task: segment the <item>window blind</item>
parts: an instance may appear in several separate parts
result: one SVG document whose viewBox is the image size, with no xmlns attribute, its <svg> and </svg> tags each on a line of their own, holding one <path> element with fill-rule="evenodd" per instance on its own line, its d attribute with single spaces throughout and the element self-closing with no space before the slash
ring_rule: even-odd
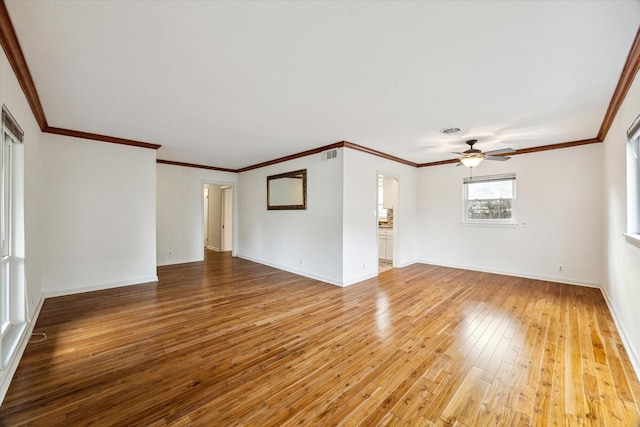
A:
<svg viewBox="0 0 640 427">
<path fill-rule="evenodd" d="M 23 131 L 6 107 L 3 104 L 2 109 L 2 122 L 3 128 L 11 134 L 13 138 L 17 142 L 23 142 L 24 137 L 24 133 Z"/>
<path fill-rule="evenodd" d="M 514 180 L 516 179 L 516 173 L 508 173 L 510 174 L 493 175 L 473 177 L 463 177 L 463 183 L 465 184 L 483 182 L 497 181 Z"/>
</svg>

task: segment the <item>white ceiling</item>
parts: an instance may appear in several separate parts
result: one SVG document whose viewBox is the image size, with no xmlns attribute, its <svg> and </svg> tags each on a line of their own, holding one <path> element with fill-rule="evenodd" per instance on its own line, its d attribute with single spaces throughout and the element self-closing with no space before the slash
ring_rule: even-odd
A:
<svg viewBox="0 0 640 427">
<path fill-rule="evenodd" d="M 479 138 L 478 149 L 521 148 L 592 138 L 597 134 L 640 22 L 640 1 L 353 2 L 57 1 L 5 1 L 50 126 L 161 144 L 158 158 L 234 169 L 344 140 L 420 163 L 452 158 L 468 138 Z M 446 137 L 438 131 L 446 126 L 462 127 L 464 134 Z"/>
</svg>

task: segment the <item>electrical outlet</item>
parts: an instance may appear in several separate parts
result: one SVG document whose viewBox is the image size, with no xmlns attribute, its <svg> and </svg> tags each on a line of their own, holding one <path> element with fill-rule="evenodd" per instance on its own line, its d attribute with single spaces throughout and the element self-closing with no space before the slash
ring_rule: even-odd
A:
<svg viewBox="0 0 640 427">
<path fill-rule="evenodd" d="M 171 258 L 172 258 L 172 251 L 168 251 L 168 257 Z"/>
<path fill-rule="evenodd" d="M 564 270 L 564 266 L 562 265 L 558 265 L 557 269 L 559 273 L 560 272 L 563 272 Z"/>
<path fill-rule="evenodd" d="M 363 263 L 362 265 L 362 269 L 365 270 L 366 268 L 366 264 Z"/>
<path fill-rule="evenodd" d="M 303 260 L 301 258 L 299 261 L 300 266 L 301 265 L 303 264 Z"/>
</svg>

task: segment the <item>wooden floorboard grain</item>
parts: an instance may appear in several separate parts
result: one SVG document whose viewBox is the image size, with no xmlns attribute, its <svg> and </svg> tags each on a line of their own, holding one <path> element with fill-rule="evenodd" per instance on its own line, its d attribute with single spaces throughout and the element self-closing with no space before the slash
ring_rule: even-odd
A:
<svg viewBox="0 0 640 427">
<path fill-rule="evenodd" d="M 381 273 L 378 277 L 343 289 L 220 253 L 207 251 L 205 261 L 158 268 L 159 282 L 55 298 L 46 300 L 34 331 L 47 333 L 47 340 L 29 343 L 0 411 L 0 426 L 63 426 L 88 425 L 187 426 L 400 425 L 404 426 L 571 425 L 636 426 L 640 419 L 640 386 L 600 290 L 541 281 L 418 264 Z"/>
</svg>

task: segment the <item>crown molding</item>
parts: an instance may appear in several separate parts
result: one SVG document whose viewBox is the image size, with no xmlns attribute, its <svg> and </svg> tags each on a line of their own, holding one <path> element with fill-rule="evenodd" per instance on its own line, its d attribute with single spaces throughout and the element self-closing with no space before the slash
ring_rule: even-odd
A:
<svg viewBox="0 0 640 427">
<path fill-rule="evenodd" d="M 639 28 L 620 76 L 619 80 L 596 138 L 603 142 L 621 105 L 640 68 L 640 28 Z"/>
<path fill-rule="evenodd" d="M 0 43 L 4 49 L 8 59 L 31 108 L 35 118 L 42 132 L 118 144 L 147 148 L 157 150 L 161 145 L 80 131 L 49 126 L 32 77 L 27 64 L 5 4 L 5 0 L 0 0 Z M 640 28 L 639 28 L 631 48 L 598 133 L 595 138 L 521 149 L 508 155 L 516 155 L 578 146 L 587 144 L 598 143 L 603 141 L 632 83 L 640 68 Z M 335 148 L 348 148 L 374 155 L 382 158 L 418 168 L 457 163 L 459 159 L 451 159 L 419 164 L 373 149 L 346 141 L 343 141 L 316 148 L 238 169 L 232 169 L 157 159 L 157 163 L 230 172 L 242 172 L 267 166 L 306 156 Z"/>
<path fill-rule="evenodd" d="M 516 155 L 526 154 L 551 150 L 567 148 L 590 144 L 599 143 L 603 141 L 596 138 L 579 140 L 569 142 L 546 145 L 520 149 L 512 153 L 497 154 L 498 157 L 510 157 Z M 418 164 L 417 167 L 428 167 L 449 164 L 454 164 L 460 161 L 457 159 L 451 159 L 433 162 Z"/>
<path fill-rule="evenodd" d="M 41 103 L 32 77 L 21 48 L 7 9 L 4 0 L 0 0 L 0 43 L 4 49 L 9 62 L 25 95 L 41 131 L 44 131 L 48 126 L 45 114 Z"/>
<path fill-rule="evenodd" d="M 243 172 L 264 167 L 283 162 L 307 156 L 319 153 L 328 150 L 336 148 L 340 148 L 344 147 L 346 142 L 342 141 L 328 145 L 319 147 L 301 152 L 264 162 L 237 169 L 237 172 Z"/>
<path fill-rule="evenodd" d="M 376 150 L 360 145 L 346 141 L 343 141 L 344 147 L 349 148 L 370 154 L 389 160 L 393 161 L 413 167 L 417 167 L 418 165 L 417 163 L 394 156 L 388 154 L 380 151 Z"/>
<path fill-rule="evenodd" d="M 53 134 L 86 139 L 117 144 L 139 147 L 157 150 L 161 147 L 161 145 L 138 141 L 128 139 L 109 136 L 85 132 L 61 128 L 47 126 L 42 132 Z"/>
<path fill-rule="evenodd" d="M 168 160 L 157 159 L 156 162 L 159 164 L 173 165 L 176 166 L 196 168 L 211 170 L 236 173 L 239 171 L 232 169 L 210 166 L 189 163 L 172 161 Z"/>
</svg>

